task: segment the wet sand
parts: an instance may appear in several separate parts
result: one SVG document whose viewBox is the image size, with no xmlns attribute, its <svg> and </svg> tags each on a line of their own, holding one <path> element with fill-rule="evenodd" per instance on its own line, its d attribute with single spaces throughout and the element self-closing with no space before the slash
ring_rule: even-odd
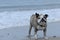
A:
<svg viewBox="0 0 60 40">
<path fill-rule="evenodd" d="M 60 40 L 60 37 L 48 37 L 48 39 L 40 38 L 36 39 L 32 38 L 28 39 L 23 39 L 26 40 Z"/>
<path fill-rule="evenodd" d="M 27 36 L 28 34 L 29 26 L 21 26 L 19 27 L 14 27 L 2 29 L 0 29 L 0 40 L 36 40 L 33 38 L 29 39 Z M 60 31 L 59 33 L 60 27 L 60 22 L 51 22 L 53 23 L 48 23 L 47 31 L 47 35 L 48 39 L 46 40 L 60 40 Z M 38 40 L 44 40 L 42 36 L 41 38 L 41 35 L 40 33 L 37 34 L 40 34 L 40 35 L 37 36 L 39 36 Z M 33 34 L 33 31 L 32 32 Z"/>
</svg>

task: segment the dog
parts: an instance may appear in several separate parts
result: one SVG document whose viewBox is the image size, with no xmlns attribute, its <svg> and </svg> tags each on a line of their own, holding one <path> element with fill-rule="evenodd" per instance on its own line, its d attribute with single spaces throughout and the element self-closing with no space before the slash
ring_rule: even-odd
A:
<svg viewBox="0 0 60 40">
<path fill-rule="evenodd" d="M 30 21 L 30 25 L 29 32 L 29 36 L 30 36 L 32 28 L 33 26 L 34 28 L 34 33 L 35 31 L 34 35 L 36 39 L 37 37 L 37 32 L 38 30 L 43 30 L 44 36 L 45 37 L 46 37 L 46 33 L 47 23 L 47 19 L 48 15 L 47 14 L 43 15 L 43 17 L 40 21 L 39 23 L 38 21 L 41 17 L 39 16 L 42 16 L 37 13 L 35 13 L 35 14 L 31 16 Z M 43 29 L 41 29 L 41 28 L 42 28 Z"/>
</svg>

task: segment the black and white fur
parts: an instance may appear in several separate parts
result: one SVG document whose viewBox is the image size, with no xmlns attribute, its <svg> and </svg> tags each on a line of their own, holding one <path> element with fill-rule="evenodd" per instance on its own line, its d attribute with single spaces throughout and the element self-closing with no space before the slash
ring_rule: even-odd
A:
<svg viewBox="0 0 60 40">
<path fill-rule="evenodd" d="M 30 21 L 30 25 L 29 32 L 29 36 L 30 36 L 32 28 L 33 26 L 34 28 L 34 33 L 35 31 L 34 35 L 36 39 L 37 37 L 37 31 L 39 30 L 43 30 L 44 36 L 45 37 L 46 37 L 46 33 L 47 27 L 47 19 L 48 15 L 46 13 L 38 24 L 38 19 L 39 19 L 41 15 L 40 15 L 36 13 L 36 14 L 31 16 Z M 38 29 L 38 26 L 42 28 L 43 29 Z"/>
</svg>

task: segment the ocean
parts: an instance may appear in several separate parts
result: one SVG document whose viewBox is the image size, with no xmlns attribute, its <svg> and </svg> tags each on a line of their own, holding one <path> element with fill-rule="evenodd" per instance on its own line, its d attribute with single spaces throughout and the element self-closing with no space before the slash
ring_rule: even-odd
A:
<svg viewBox="0 0 60 40">
<path fill-rule="evenodd" d="M 60 21 L 60 1 L 58 0 L 59 1 L 53 0 L 48 0 L 50 1 L 46 0 L 47 1 L 41 0 L 43 1 L 37 0 L 39 1 L 33 0 L 12 0 L 14 1 L 10 0 L 9 1 L 7 0 L 3 1 L 5 0 L 0 0 L 0 5 L 1 3 L 0 8 L 0 29 L 12 27 L 15 27 L 20 26 L 18 27 L 23 26 L 29 25 L 30 16 L 36 12 L 40 14 L 48 14 L 49 16 L 47 21 L 49 22 L 53 22 Z"/>
<path fill-rule="evenodd" d="M 5 28 L 13 27 L 20 26 L 29 25 L 30 16 L 36 12 L 40 14 L 48 14 L 49 15 L 48 20 L 48 22 L 51 22 L 60 21 L 60 7 L 59 9 L 60 5 L 58 4 L 59 5 L 55 5 L 51 4 L 53 5 L 42 5 L 44 6 L 38 5 L 34 5 L 30 6 L 32 5 L 24 6 L 6 6 L 0 7 L 0 29 Z"/>
<path fill-rule="evenodd" d="M 21 5 L 23 6 L 19 5 L 15 6 L 16 5 L 10 6 L 0 6 L 0 12 L 5 11 L 21 11 L 34 10 L 42 10 L 51 9 L 60 8 L 60 4 L 45 4 L 41 5 Z"/>
</svg>

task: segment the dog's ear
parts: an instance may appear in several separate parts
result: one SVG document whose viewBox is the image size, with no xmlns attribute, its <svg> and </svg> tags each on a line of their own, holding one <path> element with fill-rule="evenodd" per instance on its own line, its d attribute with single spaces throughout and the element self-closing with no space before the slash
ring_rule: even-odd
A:
<svg viewBox="0 0 60 40">
<path fill-rule="evenodd" d="M 48 14 L 45 14 L 45 17 L 48 17 Z"/>
<path fill-rule="evenodd" d="M 35 15 L 40 15 L 37 13 L 35 13 Z"/>
<path fill-rule="evenodd" d="M 36 17 L 38 17 L 40 15 L 37 13 L 35 13 Z"/>
</svg>

